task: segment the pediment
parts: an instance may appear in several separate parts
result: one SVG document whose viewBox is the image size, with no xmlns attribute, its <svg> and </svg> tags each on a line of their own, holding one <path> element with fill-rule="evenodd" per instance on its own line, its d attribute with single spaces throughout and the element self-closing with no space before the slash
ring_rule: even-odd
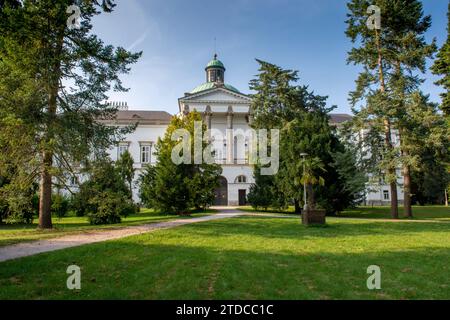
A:
<svg viewBox="0 0 450 320">
<path fill-rule="evenodd" d="M 200 102 L 224 102 L 236 104 L 248 104 L 252 101 L 248 96 L 234 92 L 225 88 L 212 88 L 214 89 L 207 90 L 180 98 L 180 101 L 185 103 Z"/>
</svg>

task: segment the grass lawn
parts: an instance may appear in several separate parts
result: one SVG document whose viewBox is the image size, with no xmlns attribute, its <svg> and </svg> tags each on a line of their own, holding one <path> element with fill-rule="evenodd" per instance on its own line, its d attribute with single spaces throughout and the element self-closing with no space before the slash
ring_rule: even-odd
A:
<svg viewBox="0 0 450 320">
<path fill-rule="evenodd" d="M 414 219 L 419 220 L 435 220 L 450 221 L 450 207 L 440 206 L 414 206 L 413 211 Z M 359 207 L 355 209 L 350 209 L 343 212 L 340 216 L 346 217 L 367 218 L 382 218 L 389 219 L 391 218 L 390 211 L 390 207 L 386 206 L 381 207 Z M 405 219 L 403 212 L 403 207 L 399 206 L 399 212 L 400 218 Z"/>
<path fill-rule="evenodd" d="M 414 222 L 403 221 L 392 222 L 358 219 L 329 218 L 327 227 L 303 227 L 296 218 L 274 218 L 259 216 L 236 218 L 206 222 L 169 229 L 102 243 L 83 246 L 2 263 L 0 263 L 0 299 L 450 299 L 450 222 Z M 80 266 L 82 271 L 82 288 L 79 292 L 66 289 L 67 267 L 73 264 Z M 381 266 L 382 278 L 382 290 L 369 291 L 366 286 L 367 276 L 366 270 L 369 265 Z"/>
<path fill-rule="evenodd" d="M 380 219 L 389 219 L 391 218 L 389 206 L 380 206 L 370 207 L 361 207 L 346 210 L 339 215 L 339 217 L 363 218 Z M 450 207 L 440 206 L 413 206 L 413 215 L 415 220 L 433 220 L 450 221 Z M 282 212 L 275 210 L 262 211 L 257 213 L 265 214 L 272 213 L 290 214 L 294 213 L 293 207 L 289 207 L 286 211 Z M 252 208 L 247 206 L 239 208 L 241 210 L 247 212 L 254 212 Z M 399 213 L 400 219 L 406 219 L 403 214 L 403 207 L 399 205 Z"/>
<path fill-rule="evenodd" d="M 190 217 L 183 217 L 158 213 L 148 209 L 143 209 L 140 213 L 132 215 L 122 219 L 122 223 L 113 225 L 93 226 L 89 224 L 87 217 L 83 217 L 69 216 L 61 219 L 53 217 L 54 230 L 39 230 L 37 227 L 37 217 L 32 225 L 23 224 L 19 225 L 0 225 L 0 246 L 4 246 L 26 241 L 51 238 L 83 232 L 96 232 L 100 230 L 118 228 L 129 226 L 160 222 L 168 220 L 190 218 Z M 192 213 L 192 217 L 197 217 L 215 212 L 212 210 L 199 213 Z"/>
</svg>

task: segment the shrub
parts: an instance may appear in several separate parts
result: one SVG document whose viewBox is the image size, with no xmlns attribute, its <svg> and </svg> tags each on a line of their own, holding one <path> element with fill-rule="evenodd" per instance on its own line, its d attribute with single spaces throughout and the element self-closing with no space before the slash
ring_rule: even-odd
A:
<svg viewBox="0 0 450 320">
<path fill-rule="evenodd" d="M 219 186 L 219 181 L 222 169 L 219 165 L 206 163 L 200 164 L 175 164 L 172 159 L 172 151 L 178 142 L 172 140 L 172 134 L 175 130 L 185 129 L 194 137 L 196 121 L 201 121 L 201 115 L 195 111 L 182 118 L 174 117 L 169 125 L 163 138 L 159 139 L 156 145 L 156 154 L 159 160 L 154 167 L 148 166 L 140 178 L 140 193 L 143 204 L 158 211 L 173 214 L 186 214 L 190 209 L 201 208 L 206 208 L 214 202 L 214 189 Z M 207 130 L 206 125 L 203 125 L 202 132 Z M 205 140 L 203 148 L 207 148 L 207 143 Z"/>
<path fill-rule="evenodd" d="M 7 207 L 5 213 L 5 222 L 9 224 L 16 224 L 23 223 L 30 224 L 33 222 L 33 218 L 35 213 L 33 209 L 31 198 L 30 196 L 17 194 L 19 195 L 12 197 L 7 198 Z"/>
<path fill-rule="evenodd" d="M 75 212 L 75 213 L 77 217 L 81 217 L 86 216 L 89 212 L 93 210 L 91 204 L 90 206 L 89 201 L 92 195 L 89 191 L 90 191 L 90 189 L 87 185 L 83 184 L 80 188 L 79 192 L 74 195 L 70 203 L 70 209 Z"/>
<path fill-rule="evenodd" d="M 106 192 L 102 192 L 90 199 L 89 204 L 95 209 L 88 214 L 89 221 L 92 225 L 111 224 L 116 224 L 121 222 L 121 217 L 125 217 L 131 214 L 135 213 L 136 209 L 135 205 L 133 204 L 125 194 L 117 193 L 109 191 L 104 191 Z"/>
<path fill-rule="evenodd" d="M 79 192 L 73 197 L 72 204 L 72 208 L 76 213 L 77 216 L 88 216 L 91 223 L 96 225 L 101 224 L 112 224 L 121 222 L 120 217 L 129 215 L 136 212 L 136 208 L 131 199 L 131 193 L 119 171 L 111 160 L 107 158 L 95 161 L 89 169 L 90 176 L 88 181 L 84 182 L 80 187 Z"/>
<path fill-rule="evenodd" d="M 0 176 L 0 223 L 16 224 L 23 223 L 32 224 L 34 215 L 38 213 L 38 209 L 34 205 L 34 198 L 36 190 L 36 185 L 34 184 L 27 186 L 11 183 L 11 181 L 4 177 Z"/>
<path fill-rule="evenodd" d="M 62 218 L 66 216 L 69 210 L 69 200 L 65 197 L 61 195 L 55 194 L 57 195 L 53 195 L 52 200 L 52 206 L 51 208 L 52 214 L 56 215 L 58 218 Z"/>
</svg>

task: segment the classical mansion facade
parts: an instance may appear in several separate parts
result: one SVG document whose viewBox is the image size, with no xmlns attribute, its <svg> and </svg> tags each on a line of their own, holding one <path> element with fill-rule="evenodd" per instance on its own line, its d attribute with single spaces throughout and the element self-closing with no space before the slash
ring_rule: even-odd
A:
<svg viewBox="0 0 450 320">
<path fill-rule="evenodd" d="M 249 161 L 249 142 L 247 137 L 240 138 L 235 132 L 249 132 L 252 119 L 250 107 L 251 101 L 250 97 L 225 82 L 225 65 L 215 56 L 205 67 L 206 75 L 206 81 L 182 97 L 178 99 L 179 111 L 178 117 L 195 110 L 203 115 L 203 119 L 207 126 L 224 138 L 219 139 L 211 138 L 216 162 L 222 166 L 223 171 L 220 181 L 220 186 L 216 191 L 215 205 L 226 206 L 245 205 L 250 186 L 254 183 L 253 168 Z M 113 125 L 127 125 L 138 124 L 137 128 L 115 147 L 109 150 L 109 155 L 113 161 L 117 160 L 127 149 L 135 161 L 136 181 L 145 166 L 155 164 L 157 160 L 155 153 L 155 145 L 159 137 L 163 136 L 171 120 L 172 115 L 164 111 L 129 110 L 126 104 L 120 104 L 120 109 L 115 120 L 109 123 Z M 388 204 L 390 200 L 389 187 L 382 184 L 375 188 L 371 186 L 366 193 L 366 204 Z M 331 123 L 337 126 L 350 119 L 351 115 L 341 114 L 331 114 Z M 135 183 L 133 197 L 135 201 L 139 203 L 139 186 Z M 399 187 L 398 197 L 401 202 L 403 196 Z"/>
</svg>

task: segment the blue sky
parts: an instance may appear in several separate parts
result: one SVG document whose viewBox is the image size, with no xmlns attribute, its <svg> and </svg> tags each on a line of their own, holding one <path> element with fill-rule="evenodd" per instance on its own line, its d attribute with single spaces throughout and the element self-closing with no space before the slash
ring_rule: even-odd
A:
<svg viewBox="0 0 450 320">
<path fill-rule="evenodd" d="M 286 68 L 300 70 L 300 82 L 307 85 L 319 95 L 329 95 L 328 104 L 339 106 L 335 112 L 351 113 L 347 100 L 348 92 L 352 90 L 360 67 L 345 64 L 347 53 L 353 44 L 345 37 L 346 0 L 229 0 L 225 1 L 197 0 L 116 0 L 117 6 L 113 14 L 103 14 L 94 19 L 94 31 L 107 43 L 144 53 L 140 61 L 133 66 L 131 74 L 122 78 L 126 87 L 132 89 L 126 93 L 111 93 L 111 100 L 128 102 L 131 109 L 152 110 L 164 110 L 175 114 L 178 110 L 177 99 L 205 81 L 204 67 L 214 54 L 214 38 L 217 38 L 217 51 L 227 70 L 225 76 L 226 82 L 249 94 L 248 82 L 257 74 L 258 66 L 254 58 L 265 60 Z M 428 41 L 435 37 L 440 47 L 445 40 L 447 20 L 447 0 L 424 0 L 424 12 L 432 15 L 433 24 L 426 36 Z M 430 94 L 433 101 L 438 102 L 441 89 L 432 83 L 437 79 L 428 73 L 422 90 Z"/>
</svg>

